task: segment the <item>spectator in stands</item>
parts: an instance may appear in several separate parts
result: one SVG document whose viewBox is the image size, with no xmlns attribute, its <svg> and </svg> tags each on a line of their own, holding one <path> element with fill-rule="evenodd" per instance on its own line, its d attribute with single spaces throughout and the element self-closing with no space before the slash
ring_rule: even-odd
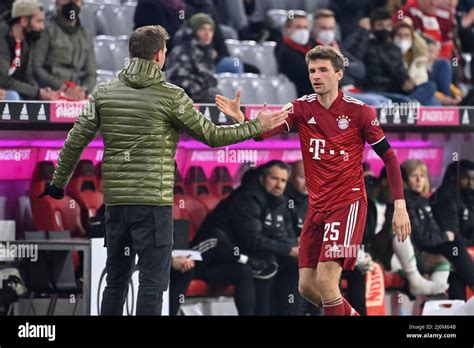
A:
<svg viewBox="0 0 474 348">
<path fill-rule="evenodd" d="M 1 2 L 0 3 L 0 18 L 6 13 L 10 11 L 11 11 L 14 0 L 5 0 Z"/>
<path fill-rule="evenodd" d="M 462 52 L 467 52 L 474 56 L 474 0 L 460 0 L 457 9 L 457 18 L 459 30 L 459 36 L 461 41 L 462 47 Z M 471 59 L 471 80 L 473 80 L 474 74 L 474 59 Z"/>
<path fill-rule="evenodd" d="M 371 15 L 371 33 L 361 26 L 346 42 L 347 48 L 350 52 L 363 59 L 367 70 L 365 86 L 367 91 L 375 92 L 383 95 L 397 102 L 407 103 L 417 100 L 423 105 L 440 105 L 434 96 L 436 87 L 434 83 L 428 81 L 418 86 L 410 77 L 407 70 L 404 65 L 403 57 L 400 49 L 391 40 L 392 23 L 390 13 L 384 9 L 376 9 Z"/>
<path fill-rule="evenodd" d="M 456 105 L 460 103 L 463 97 L 462 91 L 453 84 L 453 71 L 451 61 L 444 58 L 439 58 L 440 45 L 439 42 L 428 36 L 424 37 L 427 44 L 428 50 L 428 57 L 427 66 L 430 80 L 436 84 L 437 90 L 435 96 L 443 105 Z"/>
<path fill-rule="evenodd" d="M 306 53 L 314 46 L 310 39 L 309 21 L 306 12 L 302 11 L 294 11 L 293 16 L 288 18 L 285 24 L 282 42 L 278 44 L 275 50 L 275 54 L 279 68 L 279 72 L 287 76 L 295 85 L 297 89 L 298 96 L 308 95 L 315 93 L 308 77 L 308 70 L 305 58 Z"/>
<path fill-rule="evenodd" d="M 334 13 L 331 11 L 326 9 L 322 9 L 315 12 L 312 33 L 311 31 L 312 37 L 316 45 L 328 45 L 334 47 L 342 53 L 347 63 L 344 70 L 344 76 L 340 82 L 340 86 L 344 91 L 344 93 L 359 99 L 364 102 L 370 105 L 380 105 L 389 103 L 389 99 L 380 95 L 367 93 L 357 93 L 361 91 L 355 87 L 361 85 L 366 73 L 364 62 L 353 55 L 345 49 L 342 43 L 336 41 L 336 23 Z"/>
<path fill-rule="evenodd" d="M 419 252 L 416 253 L 411 239 L 400 242 L 393 236 L 391 222 L 393 214 L 393 207 L 391 193 L 388 185 L 386 168 L 384 167 L 381 172 L 379 178 L 379 188 L 375 190 L 375 197 L 374 201 L 377 212 L 375 234 L 380 234 L 372 249 L 373 254 L 375 259 L 382 262 L 385 268 L 394 270 L 391 264 L 393 253 L 395 255 L 406 278 L 407 282 L 399 279 L 397 287 L 411 297 L 418 295 L 432 295 L 444 292 L 448 288 L 446 282 L 442 283 L 429 280 L 424 277 L 420 272 L 425 271 L 422 260 L 417 260 L 420 256 Z M 408 180 L 406 172 L 402 166 L 401 171 L 404 182 Z M 390 273 L 391 282 L 398 277 L 396 273 Z M 368 215 L 368 222 L 370 220 Z"/>
<path fill-rule="evenodd" d="M 287 202 L 284 192 L 291 170 L 290 166 L 280 161 L 271 161 L 265 165 L 257 183 L 251 189 L 240 192 L 235 198 L 229 212 L 229 236 L 239 248 L 240 252 L 252 257 L 270 262 L 278 262 L 283 263 L 278 272 L 280 277 L 286 277 L 288 283 L 285 290 L 287 294 L 297 294 L 297 284 L 292 281 L 298 278 L 297 258 L 299 250 L 297 241 L 292 235 L 291 221 L 284 221 L 288 213 Z M 268 315 L 270 308 L 270 297 L 272 286 L 272 279 L 255 279 L 256 302 L 255 315 Z M 288 309 L 288 297 L 282 298 L 278 296 L 276 300 L 276 314 Z M 293 258 L 291 263 L 289 257 Z"/>
<path fill-rule="evenodd" d="M 6 91 L 5 90 L 0 88 L 0 100 L 5 100 L 6 98 L 5 99 L 6 95 Z"/>
<path fill-rule="evenodd" d="M 96 65 L 94 53 L 94 43 L 92 35 L 82 26 L 79 17 L 83 2 L 82 0 L 56 0 L 56 14 L 50 22 L 34 50 L 34 75 L 41 87 L 47 87 L 64 92 L 67 97 L 79 100 L 85 99 L 93 90 L 96 84 Z"/>
<path fill-rule="evenodd" d="M 169 290 L 169 314 L 173 316 L 177 315 L 182 301 L 181 301 L 193 277 L 194 272 L 195 262 L 192 260 L 183 256 L 172 257 L 170 277 Z"/>
<path fill-rule="evenodd" d="M 44 14 L 40 6 L 36 0 L 28 1 L 16 1 L 13 5 L 11 13 L 8 19 L 8 26 L 0 26 L 0 87 L 7 91 L 6 98 L 10 100 L 31 99 L 52 100 L 58 98 L 56 93 L 47 88 L 39 88 L 33 78 L 32 53 L 32 47 L 39 38 L 44 28 Z"/>
<path fill-rule="evenodd" d="M 393 15 L 394 22 L 401 20 L 406 17 L 410 17 L 413 22 L 413 26 L 415 30 L 430 36 L 440 43 L 441 47 L 440 56 L 449 59 L 453 58 L 454 48 L 454 43 L 453 39 L 454 35 L 454 27 L 453 18 L 447 10 L 440 8 L 440 0 L 414 0 L 407 3 L 400 12 Z"/>
<path fill-rule="evenodd" d="M 419 268 L 424 270 L 431 271 L 430 265 L 435 265 L 432 275 L 432 280 L 443 285 L 448 279 L 449 275 L 449 268 L 445 261 L 440 257 L 443 256 L 450 261 L 454 268 L 457 277 L 463 281 L 462 291 L 457 291 L 453 294 L 453 288 L 449 290 L 450 298 L 465 298 L 464 286 L 474 287 L 474 264 L 470 256 L 465 247 L 456 236 L 453 231 L 441 229 L 434 218 L 426 195 L 430 193 L 428 172 L 425 164 L 418 160 L 406 160 L 403 165 L 407 173 L 408 179 L 407 183 L 408 189 L 405 193 L 408 211 L 412 227 L 412 232 L 411 239 L 416 249 L 424 253 L 422 262 L 419 262 Z M 418 262 L 422 259 L 418 257 Z M 424 261 L 425 265 L 420 265 Z"/>
<path fill-rule="evenodd" d="M 212 41 L 215 27 L 215 23 L 209 15 L 202 14 L 197 14 L 190 18 L 189 25 L 192 29 L 188 37 L 184 38 L 181 44 L 175 47 L 169 56 L 168 62 L 167 75 L 170 82 L 182 87 L 195 102 L 211 103 L 215 100 L 215 95 L 219 93 L 217 86 L 217 80 L 214 76 L 215 70 L 215 66 L 214 61 L 217 57 L 217 53 L 212 45 Z"/>
<path fill-rule="evenodd" d="M 139 0 L 136 7 L 134 17 L 135 29 L 145 26 L 152 25 L 160 25 L 167 30 L 171 38 L 173 38 L 175 34 L 184 22 L 185 18 L 185 7 L 184 0 Z M 170 51 L 172 48 L 172 41 L 171 39 L 168 45 Z"/>
<path fill-rule="evenodd" d="M 374 9 L 379 7 L 383 7 L 388 0 L 363 0 L 359 1 L 345 0 L 331 0 L 329 8 L 335 13 L 337 22 L 340 27 L 342 38 L 345 38 L 351 34 L 357 29 L 361 22 L 366 24 L 369 20 L 369 16 Z"/>
</svg>

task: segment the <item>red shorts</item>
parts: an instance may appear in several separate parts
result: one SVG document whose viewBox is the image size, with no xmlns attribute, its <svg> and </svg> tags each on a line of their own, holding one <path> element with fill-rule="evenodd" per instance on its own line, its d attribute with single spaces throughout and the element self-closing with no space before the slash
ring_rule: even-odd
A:
<svg viewBox="0 0 474 348">
<path fill-rule="evenodd" d="M 359 250 L 363 247 L 361 244 L 365 227 L 367 208 L 367 204 L 364 198 L 361 199 L 347 206 L 339 208 L 334 210 L 322 212 L 316 212 L 309 207 L 301 234 L 299 254 L 299 268 L 317 268 L 318 262 L 333 261 L 340 262 L 344 270 L 351 270 L 355 267 Z"/>
</svg>

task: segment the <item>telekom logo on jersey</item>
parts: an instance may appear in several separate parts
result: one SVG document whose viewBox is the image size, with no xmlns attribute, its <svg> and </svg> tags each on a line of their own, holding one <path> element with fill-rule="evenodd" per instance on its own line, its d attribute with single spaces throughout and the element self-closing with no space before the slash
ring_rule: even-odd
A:
<svg viewBox="0 0 474 348">
<path fill-rule="evenodd" d="M 310 138 L 310 143 L 309 152 L 313 154 L 312 158 L 317 160 L 321 160 L 320 154 L 322 154 L 326 153 L 325 144 L 326 146 L 326 141 L 323 139 Z M 347 154 L 344 150 L 340 150 L 337 154 L 343 156 Z M 334 150 L 329 150 L 329 155 L 336 155 L 336 151 Z"/>
</svg>

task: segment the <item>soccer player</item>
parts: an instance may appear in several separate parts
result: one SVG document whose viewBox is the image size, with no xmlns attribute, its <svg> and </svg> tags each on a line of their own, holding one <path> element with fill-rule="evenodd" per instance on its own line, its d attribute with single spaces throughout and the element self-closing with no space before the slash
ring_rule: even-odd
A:
<svg viewBox="0 0 474 348">
<path fill-rule="evenodd" d="M 345 95 L 338 88 L 338 83 L 343 76 L 344 58 L 337 50 L 328 46 L 317 46 L 308 52 L 306 56 L 310 81 L 316 94 L 306 95 L 286 105 L 285 109 L 290 110 L 290 114 L 283 125 L 262 135 L 263 139 L 295 128 L 299 132 L 307 186 L 309 193 L 309 206 L 300 239 L 299 260 L 300 275 L 299 282 L 299 291 L 304 297 L 317 306 L 322 306 L 326 315 L 359 315 L 342 296 L 339 287 L 341 271 L 354 269 L 364 230 L 367 210 L 367 202 L 362 167 L 363 152 L 365 142 L 369 143 L 385 164 L 394 201 L 393 230 L 398 240 L 403 241 L 411 234 L 411 228 L 403 193 L 403 184 L 400 168 L 395 154 L 387 140 L 374 112 L 367 105 L 356 99 Z M 240 122 L 246 120 L 240 109 L 240 92 L 233 100 L 220 96 L 216 96 L 216 103 L 221 111 Z"/>
</svg>

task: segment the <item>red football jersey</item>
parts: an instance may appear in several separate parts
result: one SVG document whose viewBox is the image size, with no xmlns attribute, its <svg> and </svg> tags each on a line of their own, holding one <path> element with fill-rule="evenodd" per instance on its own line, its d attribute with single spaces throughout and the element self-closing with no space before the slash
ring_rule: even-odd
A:
<svg viewBox="0 0 474 348">
<path fill-rule="evenodd" d="M 320 104 L 315 94 L 305 96 L 291 103 L 290 114 L 284 125 L 263 135 L 264 138 L 271 136 L 283 131 L 289 132 L 292 128 L 299 132 L 307 188 L 308 188 L 310 206 L 316 211 L 326 211 L 349 205 L 362 197 L 366 198 L 366 194 L 362 168 L 363 154 L 365 142 L 374 145 L 386 138 L 372 109 L 361 101 L 346 95 L 341 90 L 337 98 L 328 110 Z"/>
</svg>

